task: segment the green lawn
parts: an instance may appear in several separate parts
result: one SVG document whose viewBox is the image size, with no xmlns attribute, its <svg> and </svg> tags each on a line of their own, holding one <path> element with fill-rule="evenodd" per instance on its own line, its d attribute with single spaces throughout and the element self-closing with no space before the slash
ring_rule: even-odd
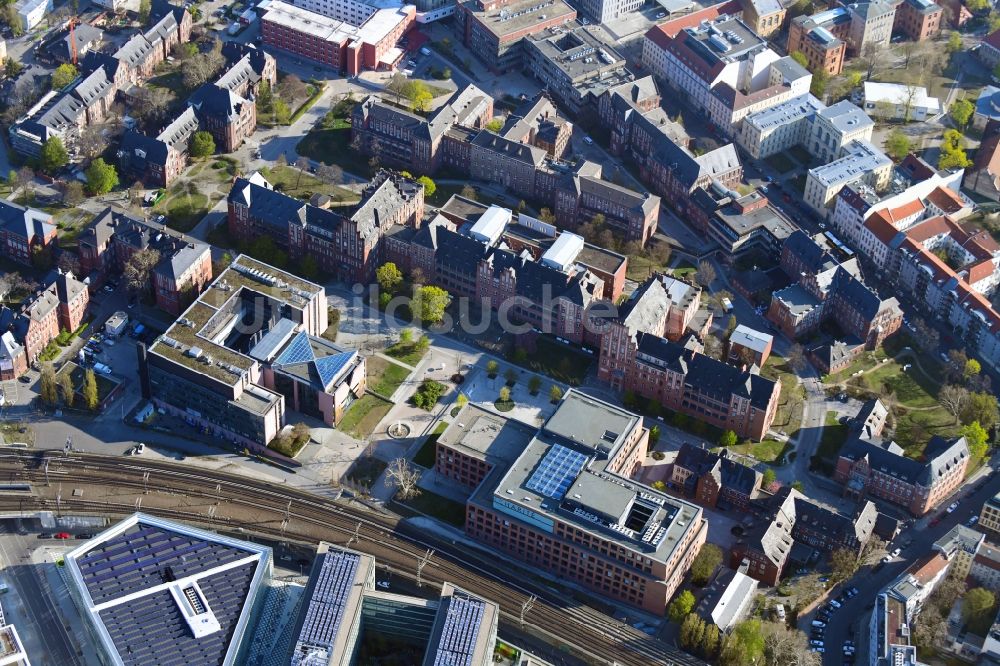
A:
<svg viewBox="0 0 1000 666">
<path fill-rule="evenodd" d="M 400 365 L 389 361 L 379 356 L 372 356 L 367 359 L 366 373 L 369 390 L 389 399 L 409 376 L 412 370 Z"/>
<path fill-rule="evenodd" d="M 679 278 L 692 279 L 697 270 L 697 268 L 688 262 L 683 260 L 681 260 L 676 267 L 673 268 L 671 272 L 675 277 Z"/>
<path fill-rule="evenodd" d="M 546 374 L 559 381 L 575 386 L 579 385 L 584 380 L 590 367 L 594 361 L 594 357 L 567 345 L 558 342 L 552 337 L 545 335 L 541 335 L 536 338 L 536 348 L 534 352 L 529 352 L 526 364 L 531 370 Z"/>
<path fill-rule="evenodd" d="M 415 456 L 413 457 L 412 462 L 425 468 L 430 469 L 434 467 L 436 456 L 436 444 L 439 437 L 448 427 L 448 423 L 441 420 L 429 436 L 428 436 Z"/>
<path fill-rule="evenodd" d="M 346 172 L 361 177 L 365 177 L 370 173 L 368 158 L 351 148 L 351 131 L 349 127 L 337 129 L 311 129 L 299 143 L 296 148 L 297 153 L 319 162 L 338 165 Z"/>
<path fill-rule="evenodd" d="M 426 347 L 420 347 L 418 339 L 408 343 L 399 342 L 387 348 L 385 352 L 387 355 L 411 366 L 416 366 L 427 351 Z"/>
<path fill-rule="evenodd" d="M 639 282 L 643 282 L 654 273 L 659 272 L 665 272 L 667 269 L 666 265 L 660 263 L 650 258 L 644 257 L 637 255 L 629 255 L 626 278 L 632 280 Z"/>
<path fill-rule="evenodd" d="M 312 195 L 317 193 L 329 195 L 338 203 L 356 203 L 360 197 L 353 191 L 333 184 L 327 183 L 306 172 L 290 166 L 275 166 L 268 168 L 261 169 L 261 174 L 273 185 L 275 189 L 288 195 L 301 199 L 309 199 Z"/>
<path fill-rule="evenodd" d="M 738 444 L 729 448 L 732 452 L 745 455 L 749 455 L 762 462 L 769 463 L 774 463 L 782 458 L 782 455 L 786 447 L 785 443 L 770 439 L 766 439 L 758 443 Z M 718 451 L 722 447 L 716 447 L 713 451 Z"/>
<path fill-rule="evenodd" d="M 349 407 L 341 422 L 338 426 L 340 430 L 358 439 L 364 439 L 371 435 L 375 429 L 392 407 L 392 403 L 382 399 L 370 393 L 366 393 Z"/>
<path fill-rule="evenodd" d="M 791 159 L 783 153 L 778 153 L 769 157 L 765 160 L 770 167 L 783 174 L 793 170 L 795 166 Z"/>
<path fill-rule="evenodd" d="M 834 384 L 844 382 L 851 378 L 854 373 L 860 371 L 868 371 L 875 367 L 878 363 L 888 357 L 884 349 L 880 348 L 871 352 L 865 352 L 847 368 L 837 373 L 822 376 L 822 382 L 828 384 Z"/>
<path fill-rule="evenodd" d="M 200 191 L 194 181 L 187 181 L 170 187 L 165 195 L 154 207 L 152 211 L 166 215 L 166 226 L 181 232 L 188 232 L 195 227 L 208 212 L 213 204 L 208 197 Z"/>
<path fill-rule="evenodd" d="M 465 505 L 422 489 L 420 495 L 400 503 L 415 510 L 457 527 L 465 526 L 465 518 L 466 510 Z"/>
<path fill-rule="evenodd" d="M 820 443 L 817 452 L 817 456 L 831 463 L 835 463 L 841 447 L 847 439 L 849 432 L 848 426 L 839 423 L 836 412 L 829 411 L 826 415 Z"/>
</svg>

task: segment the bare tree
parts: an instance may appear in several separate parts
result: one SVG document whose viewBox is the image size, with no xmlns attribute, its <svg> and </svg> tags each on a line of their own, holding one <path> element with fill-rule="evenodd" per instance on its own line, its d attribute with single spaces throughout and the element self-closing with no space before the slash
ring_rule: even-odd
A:
<svg viewBox="0 0 1000 666">
<path fill-rule="evenodd" d="M 417 484 L 420 477 L 420 472 L 415 469 L 405 458 L 397 458 L 390 463 L 386 470 L 386 475 L 385 484 L 390 487 L 395 487 L 399 498 L 405 500 L 415 497 L 420 494 L 420 490 Z"/>
<path fill-rule="evenodd" d="M 695 279 L 700 286 L 706 287 L 716 280 L 716 272 L 715 268 L 711 262 L 707 260 L 702 260 L 699 264 L 695 275 Z"/>
<path fill-rule="evenodd" d="M 278 94 L 286 100 L 295 100 L 304 98 L 308 96 L 308 89 L 305 83 L 297 76 L 293 74 L 289 74 L 277 84 Z"/>
<path fill-rule="evenodd" d="M 76 145 L 83 156 L 90 158 L 94 158 L 102 152 L 106 146 L 106 141 L 102 134 L 102 129 L 100 125 L 88 125 L 81 130 L 77 138 Z"/>
<path fill-rule="evenodd" d="M 882 58 L 883 46 L 876 43 L 867 43 L 863 49 L 861 59 L 866 71 L 866 80 L 870 80 L 874 76 Z"/>
<path fill-rule="evenodd" d="M 799 343 L 793 343 L 789 349 L 787 360 L 790 367 L 797 373 L 805 369 L 807 363 L 805 355 L 804 348 Z"/>
<path fill-rule="evenodd" d="M 969 392 L 963 387 L 951 384 L 948 384 L 941 388 L 938 395 L 938 401 L 955 419 L 956 424 L 960 415 L 968 402 L 969 396 Z"/>
<path fill-rule="evenodd" d="M 299 156 L 295 161 L 295 165 L 298 170 L 295 189 L 298 190 L 300 186 L 301 179 L 304 172 L 306 170 L 312 165 L 309 159 L 303 156 Z"/>
<path fill-rule="evenodd" d="M 16 178 L 12 192 L 20 188 L 24 190 L 25 197 L 29 199 L 33 197 L 33 189 L 35 174 L 33 170 L 28 166 L 24 166 L 16 171 Z"/>
<path fill-rule="evenodd" d="M 722 345 L 719 339 L 713 335 L 709 334 L 706 335 L 703 343 L 705 355 L 717 360 L 721 360 L 722 352 Z"/>
<path fill-rule="evenodd" d="M 317 170 L 317 176 L 322 180 L 329 183 L 336 184 L 343 182 L 343 169 L 336 165 L 321 164 Z"/>
<path fill-rule="evenodd" d="M 56 266 L 64 273 L 71 273 L 79 277 L 81 269 L 80 262 L 76 254 L 68 251 L 63 251 L 60 255 Z"/>
<path fill-rule="evenodd" d="M 821 662 L 819 654 L 808 651 L 808 642 L 805 634 L 798 630 L 790 628 L 783 622 L 763 622 L 761 626 L 761 632 L 763 636 L 766 664 L 776 666 L 818 666 Z"/>
<path fill-rule="evenodd" d="M 59 188 L 62 195 L 62 200 L 65 205 L 74 206 L 85 200 L 85 194 L 83 184 L 75 179 L 71 179 L 62 184 Z"/>
<path fill-rule="evenodd" d="M 160 259 L 160 252 L 152 248 L 148 248 L 134 253 L 126 263 L 123 274 L 129 289 L 136 293 L 144 293 L 149 287 L 149 280 L 151 272 Z"/>
<path fill-rule="evenodd" d="M 131 112 L 137 119 L 149 124 L 156 124 L 163 118 L 174 97 L 173 93 L 166 88 L 143 86 L 138 91 L 135 103 L 131 107 Z"/>
<path fill-rule="evenodd" d="M 6 301 L 11 297 L 24 295 L 33 291 L 38 287 L 37 283 L 23 277 L 20 273 L 14 272 L 10 272 L 0 276 L 0 301 Z"/>
</svg>

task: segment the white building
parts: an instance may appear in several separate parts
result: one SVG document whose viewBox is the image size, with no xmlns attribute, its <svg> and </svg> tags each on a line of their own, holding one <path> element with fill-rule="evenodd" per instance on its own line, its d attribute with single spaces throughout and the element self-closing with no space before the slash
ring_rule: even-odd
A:
<svg viewBox="0 0 1000 666">
<path fill-rule="evenodd" d="M 721 16 L 713 20 L 673 32 L 663 26 L 654 26 L 644 37 L 642 61 L 651 74 L 666 81 L 674 90 L 688 97 L 691 102 L 705 112 L 720 131 L 733 137 L 745 116 L 808 93 L 812 76 L 788 56 L 782 57 L 767 46 L 767 42 L 751 30 L 740 18 Z"/>
<path fill-rule="evenodd" d="M 580 0 L 577 6 L 583 15 L 589 18 L 596 23 L 605 23 L 625 16 L 641 9 L 644 4 L 644 0 Z"/>
<path fill-rule="evenodd" d="M 940 99 L 929 96 L 925 87 L 891 83 L 881 83 L 868 81 L 863 84 L 863 107 L 868 114 L 877 117 L 885 116 L 884 120 L 922 121 L 941 112 Z"/>
<path fill-rule="evenodd" d="M 893 163 L 886 155 L 868 141 L 857 140 L 845 146 L 842 157 L 822 166 L 808 170 L 804 196 L 805 203 L 818 213 L 825 217 L 829 214 L 828 208 L 839 191 L 846 185 L 863 182 L 878 191 L 884 190 L 889 184 Z"/>
<path fill-rule="evenodd" d="M 15 10 L 22 22 L 22 26 L 25 31 L 30 31 L 42 21 L 45 15 L 52 11 L 54 7 L 53 0 L 19 0 L 15 5 Z"/>
<path fill-rule="evenodd" d="M 93 4 L 100 6 L 115 12 L 123 11 L 130 8 L 131 0 L 92 0 Z"/>
<path fill-rule="evenodd" d="M 813 116 L 825 106 L 811 94 L 806 94 L 746 117 L 741 125 L 738 143 L 755 158 L 760 159 L 782 152 L 796 145 L 805 144 L 811 130 Z"/>
<path fill-rule="evenodd" d="M 812 156 L 821 162 L 828 163 L 843 157 L 846 153 L 845 147 L 856 141 L 870 142 L 875 123 L 860 108 L 848 101 L 844 100 L 822 109 L 815 114 L 806 147 Z"/>
</svg>

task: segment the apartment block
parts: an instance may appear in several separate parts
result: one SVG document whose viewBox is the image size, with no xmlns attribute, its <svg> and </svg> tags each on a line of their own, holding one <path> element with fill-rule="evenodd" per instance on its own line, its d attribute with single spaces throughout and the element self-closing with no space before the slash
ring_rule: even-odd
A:
<svg viewBox="0 0 1000 666">
<path fill-rule="evenodd" d="M 1000 536 L 1000 493 L 998 493 L 984 503 L 980 513 L 977 528 L 987 532 L 987 534 L 995 539 Z"/>
<path fill-rule="evenodd" d="M 994 592 L 1000 592 L 1000 547 L 993 541 L 986 539 L 975 556 L 969 571 L 969 576 L 975 586 L 984 588 Z M 995 539 L 995 533 L 989 536 Z"/>
<path fill-rule="evenodd" d="M 685 95 L 696 108 L 700 108 L 725 136 L 738 135 L 739 125 L 746 116 L 808 93 L 812 75 L 789 57 L 782 57 L 768 47 L 766 42 L 740 19 L 723 14 L 699 23 L 690 21 L 699 11 L 688 16 L 653 27 L 644 37 L 642 63 L 651 74 L 663 80 L 678 93 Z"/>
<path fill-rule="evenodd" d="M 125 213 L 107 208 L 94 217 L 79 235 L 79 247 L 81 270 L 90 280 L 92 285 L 101 285 L 110 275 L 121 275 L 130 258 L 138 251 L 151 250 L 158 252 L 159 259 L 151 273 L 153 294 L 158 307 L 176 316 L 191 303 L 212 279 L 212 265 L 211 250 L 208 244 L 187 237 L 163 225 L 133 217 Z"/>
<path fill-rule="evenodd" d="M 858 2 L 847 5 L 851 18 L 848 40 L 854 54 L 864 54 L 867 48 L 876 48 L 883 49 L 889 46 L 895 19 L 898 4 L 889 0 L 872 0 L 868 2 Z"/>
<path fill-rule="evenodd" d="M 870 495 L 902 506 L 915 516 L 922 516 L 933 510 L 963 483 L 970 456 L 968 447 L 964 437 L 949 441 L 935 435 L 925 449 L 923 462 L 905 456 L 902 448 L 894 443 L 854 437 L 841 448 L 833 479 L 844 485 L 844 495 L 861 498 Z"/>
<path fill-rule="evenodd" d="M 405 55 L 396 45 L 412 26 L 416 17 L 416 8 L 409 4 L 382 7 L 354 2 L 312 3 L 313 10 L 276 0 L 268 4 L 261 18 L 261 32 L 264 44 L 320 63 L 352 76 L 368 70 L 388 70 L 394 68 Z"/>
<path fill-rule="evenodd" d="M 985 540 L 984 534 L 965 525 L 957 524 L 932 544 L 932 550 L 945 556 L 949 562 L 949 575 L 953 575 L 960 580 L 966 579 L 969 575 L 974 560 Z"/>
<path fill-rule="evenodd" d="M 365 360 L 354 351 L 341 348 L 319 337 L 328 328 L 326 296 L 322 287 L 240 255 L 151 346 L 139 348 L 142 395 L 159 407 L 205 429 L 220 440 L 272 456 L 266 446 L 287 424 L 289 408 L 318 419 L 335 426 L 351 402 L 365 392 Z"/>
<path fill-rule="evenodd" d="M 531 438 L 519 441 L 516 463 L 492 469 L 467 502 L 466 534 L 515 558 L 582 585 L 598 593 L 661 615 L 707 536 L 707 527 L 701 508 L 631 480 L 641 467 L 648 446 L 648 433 L 638 416 L 570 389 L 552 415 Z"/>
<path fill-rule="evenodd" d="M 568 24 L 577 18 L 577 11 L 563 0 L 550 0 L 540 3 L 536 0 L 464 0 L 456 4 L 455 19 L 455 28 L 462 43 L 494 72 L 503 72 L 522 67 L 524 54 L 522 42 L 525 38 Z M 625 2 L 635 0 L 619 0 Z"/>
<path fill-rule="evenodd" d="M 809 169 L 804 194 L 804 202 L 817 213 L 824 217 L 828 216 L 836 195 L 845 186 L 862 182 L 877 191 L 883 191 L 888 187 L 893 165 L 892 160 L 867 140 L 857 140 L 845 145 L 841 151 L 842 156 L 837 159 L 822 166 Z"/>
<path fill-rule="evenodd" d="M 737 142 L 755 159 L 762 159 L 789 149 L 797 145 L 805 145 L 811 133 L 816 113 L 824 108 L 823 104 L 810 93 L 745 117 Z"/>
<path fill-rule="evenodd" d="M 938 36 L 943 25 L 944 11 L 942 7 L 931 0 L 904 0 L 896 6 L 896 10 L 893 29 L 914 41 L 924 41 Z"/>
<path fill-rule="evenodd" d="M 382 237 L 394 225 L 419 227 L 424 213 L 424 189 L 419 183 L 384 169 L 378 173 L 362 192 L 362 199 L 356 206 L 339 208 L 335 211 L 315 206 L 274 190 L 270 183 L 256 172 L 249 178 L 237 178 L 228 197 L 228 229 L 234 238 L 245 243 L 265 234 L 295 262 L 309 255 L 315 259 L 320 269 L 347 281 L 368 283 L 372 278 L 375 270 L 382 262 Z"/>
<path fill-rule="evenodd" d="M 917 649 L 912 642 L 912 628 L 924 603 L 939 583 L 948 575 L 949 562 L 941 553 L 933 552 L 921 557 L 876 596 L 875 605 L 870 621 L 868 640 L 872 663 L 909 664 L 923 663 L 917 657 Z"/>
</svg>

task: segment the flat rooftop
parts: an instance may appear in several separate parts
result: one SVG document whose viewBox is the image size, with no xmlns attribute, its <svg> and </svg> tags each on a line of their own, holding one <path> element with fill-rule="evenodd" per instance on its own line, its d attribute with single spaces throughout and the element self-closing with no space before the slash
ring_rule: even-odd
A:
<svg viewBox="0 0 1000 666">
<path fill-rule="evenodd" d="M 624 68 L 627 61 L 618 52 L 595 36 L 588 27 L 581 27 L 571 30 L 551 30 L 528 38 L 528 42 L 533 47 L 567 78 L 574 82 L 579 82 L 590 78 L 607 76 L 611 71 Z"/>
<path fill-rule="evenodd" d="M 741 238 L 762 228 L 779 240 L 783 240 L 792 234 L 797 228 L 778 214 L 771 206 L 767 205 L 761 208 L 742 213 L 733 206 L 727 206 L 715 213 L 715 217 L 727 226 L 737 238 Z"/>
<path fill-rule="evenodd" d="M 787 101 L 783 103 L 747 116 L 744 121 L 762 132 L 766 132 L 775 128 L 789 124 L 809 117 L 824 108 L 823 103 L 809 93 Z"/>
<path fill-rule="evenodd" d="M 874 127 L 874 121 L 859 107 L 846 100 L 843 100 L 818 111 L 818 115 L 828 121 L 834 128 L 843 133 L 853 132 L 866 127 Z"/>
<path fill-rule="evenodd" d="M 245 354 L 219 342 L 220 332 L 234 325 L 235 319 L 243 310 L 241 300 L 253 301 L 261 295 L 275 299 L 279 303 L 301 309 L 323 291 L 322 287 L 252 259 L 241 254 L 215 280 L 163 335 L 154 342 L 149 351 L 229 385 L 236 385 L 255 362 L 249 355 L 249 348 Z M 252 404 L 253 396 L 249 396 L 246 404 Z"/>
<path fill-rule="evenodd" d="M 810 169 L 809 174 L 821 183 L 829 187 L 860 179 L 866 175 L 881 168 L 891 167 L 893 161 L 869 142 L 855 140 L 847 148 L 847 153 L 841 158 L 822 166 Z"/>
<path fill-rule="evenodd" d="M 767 48 L 767 42 L 757 34 L 738 17 L 729 17 L 714 21 L 707 25 L 702 24 L 695 27 L 685 28 L 683 32 L 688 36 L 687 45 L 709 63 L 717 62 L 735 62 L 744 59 L 751 54 Z"/>
<path fill-rule="evenodd" d="M 481 24 L 504 42 L 508 36 L 525 31 L 541 23 L 566 22 L 576 19 L 577 11 L 563 0 L 524 0 L 509 3 L 501 7 L 485 11 L 480 9 L 478 0 L 467 0 L 463 5 L 472 10 L 472 14 Z"/>
<path fill-rule="evenodd" d="M 607 464 L 640 422 L 636 415 L 571 389 L 515 463 L 506 470 L 496 468 L 475 491 L 470 501 L 554 533 L 554 522 L 559 521 L 659 561 L 668 561 L 688 530 L 697 529 L 701 515 L 699 507 L 625 478 L 605 471 Z"/>
<path fill-rule="evenodd" d="M 503 464 L 512 464 L 528 445 L 536 430 L 516 420 L 505 418 L 471 403 L 467 403 L 439 437 L 438 444 L 460 451 L 472 457 Z"/>
<path fill-rule="evenodd" d="M 337 44 L 353 41 L 368 43 L 377 43 L 393 30 L 399 23 L 407 19 L 408 15 L 403 9 L 398 7 L 374 10 L 359 26 L 278 0 L 273 0 L 267 7 L 262 20 L 300 32 L 307 32 L 325 41 Z"/>
</svg>

